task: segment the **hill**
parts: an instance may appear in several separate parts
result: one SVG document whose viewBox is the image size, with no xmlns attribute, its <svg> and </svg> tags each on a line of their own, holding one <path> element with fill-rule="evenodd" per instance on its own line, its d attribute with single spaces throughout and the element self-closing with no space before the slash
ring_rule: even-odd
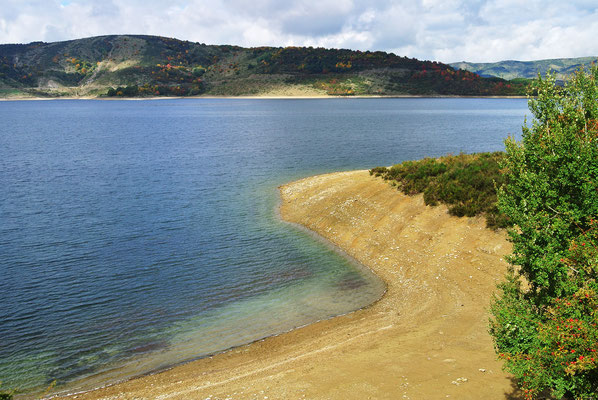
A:
<svg viewBox="0 0 598 400">
<path fill-rule="evenodd" d="M 480 75 L 484 77 L 497 77 L 509 80 L 521 78 L 532 79 L 536 78 L 538 73 L 545 75 L 547 71 L 554 71 L 557 75 L 557 79 L 562 80 L 583 66 L 587 69 L 592 63 L 597 61 L 597 57 L 582 57 L 580 58 L 569 58 L 551 59 L 532 61 L 517 61 L 511 60 L 492 63 L 472 63 L 464 61 L 448 64 L 454 68 L 466 70 Z"/>
<path fill-rule="evenodd" d="M 62 96 L 131 96 L 248 95 L 289 92 L 289 88 L 310 94 L 333 95 L 517 95 L 524 94 L 526 83 L 512 83 L 500 78 L 483 78 L 474 73 L 455 69 L 445 64 L 398 56 L 392 53 L 304 47 L 266 47 L 246 48 L 228 45 L 209 45 L 163 37 L 136 35 L 110 35 L 61 42 L 0 45 L 0 98 L 20 95 L 57 97 Z"/>
</svg>

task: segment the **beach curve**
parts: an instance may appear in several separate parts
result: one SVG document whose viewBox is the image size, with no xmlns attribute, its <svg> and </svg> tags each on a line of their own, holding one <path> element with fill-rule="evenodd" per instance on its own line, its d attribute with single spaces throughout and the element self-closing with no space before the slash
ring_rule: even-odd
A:
<svg viewBox="0 0 598 400">
<path fill-rule="evenodd" d="M 280 212 L 283 220 L 302 225 L 327 239 L 376 273 L 388 286 L 386 295 L 371 307 L 304 327 L 211 357 L 191 362 L 156 374 L 145 376 L 100 389 L 67 397 L 82 399 L 302 399 L 376 399 L 505 398 L 512 393 L 512 381 L 496 359 L 487 330 L 487 308 L 497 281 L 501 280 L 506 269 L 503 257 L 511 249 L 504 233 L 487 230 L 481 218 L 457 218 L 448 215 L 445 207 L 426 207 L 421 196 L 409 197 L 399 193 L 384 181 L 369 176 L 368 171 L 352 171 L 310 177 L 282 186 Z"/>
</svg>

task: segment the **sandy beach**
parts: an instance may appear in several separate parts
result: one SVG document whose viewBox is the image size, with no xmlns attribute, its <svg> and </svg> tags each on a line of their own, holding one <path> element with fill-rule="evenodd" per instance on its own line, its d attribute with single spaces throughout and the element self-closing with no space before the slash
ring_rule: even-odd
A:
<svg viewBox="0 0 598 400">
<path fill-rule="evenodd" d="M 367 171 L 351 171 L 311 177 L 282 186 L 280 214 L 284 220 L 308 228 L 339 247 L 373 271 L 387 283 L 387 293 L 372 306 L 346 315 L 323 321 L 217 355 L 175 367 L 169 370 L 67 398 L 86 399 L 428 399 L 519 399 L 510 376 L 501 371 L 501 365 L 495 358 L 491 339 L 487 333 L 488 306 L 497 281 L 501 280 L 507 267 L 502 257 L 511 249 L 504 232 L 487 230 L 481 218 L 457 218 L 448 215 L 445 207 L 426 207 L 421 196 L 406 197 L 380 179 L 370 177 Z"/>
<path fill-rule="evenodd" d="M 37 101 L 60 100 L 98 100 L 115 101 L 120 100 L 133 101 L 156 100 L 195 99 L 251 99 L 274 100 L 297 99 L 349 99 L 353 98 L 366 99 L 376 99 L 385 98 L 389 99 L 412 98 L 473 98 L 496 99 L 526 99 L 528 96 L 475 96 L 453 95 L 363 95 L 341 96 L 323 94 L 318 92 L 291 90 L 276 90 L 257 95 L 222 96 L 210 95 L 188 96 L 177 96 L 129 97 L 82 96 L 41 97 L 18 96 L 0 97 L 0 101 Z"/>
</svg>

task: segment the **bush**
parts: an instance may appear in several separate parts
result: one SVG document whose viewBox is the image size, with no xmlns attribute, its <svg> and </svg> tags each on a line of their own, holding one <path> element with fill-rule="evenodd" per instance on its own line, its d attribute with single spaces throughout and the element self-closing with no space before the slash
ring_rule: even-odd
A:
<svg viewBox="0 0 598 400">
<path fill-rule="evenodd" d="M 553 76 L 538 79 L 536 86 L 538 97 L 529 103 L 534 119 L 531 127 L 524 126 L 521 144 L 509 138 L 506 143 L 506 156 L 503 163 L 506 182 L 498 192 L 498 208 L 516 224 L 508 233 L 513 245 L 513 251 L 507 260 L 519 270 L 519 278 L 512 272 L 491 306 L 490 330 L 499 357 L 505 361 L 505 369 L 514 374 L 529 400 L 547 392 L 558 398 L 593 399 L 598 398 L 598 260 L 598 114 L 598 67 L 594 66 L 588 74 L 579 70 L 564 87 L 557 86 Z"/>
<path fill-rule="evenodd" d="M 506 369 L 515 375 L 523 389 L 526 398 L 532 399 L 548 389 L 557 398 L 595 399 L 598 388 L 598 328 L 598 296 L 595 289 L 582 288 L 571 296 L 553 299 L 546 307 L 542 317 L 525 297 L 514 274 L 509 280 L 501 286 L 502 295 L 496 300 L 491 309 L 494 319 L 489 332 L 495 337 L 496 348 L 510 350 L 498 355 L 504 361 Z"/>
<path fill-rule="evenodd" d="M 139 89 L 137 85 L 134 85 L 130 86 L 126 86 L 122 91 L 124 96 L 129 97 L 133 97 L 138 95 L 139 93 Z"/>
<path fill-rule="evenodd" d="M 500 171 L 499 162 L 503 159 L 504 153 L 495 153 L 483 153 L 470 155 L 462 154 L 455 156 L 446 156 L 438 159 L 428 158 L 417 161 L 408 161 L 393 166 L 389 169 L 384 167 L 377 167 L 370 170 L 370 175 L 380 176 L 387 180 L 395 181 L 402 192 L 409 195 L 423 193 L 424 200 L 427 205 L 435 206 L 441 203 L 446 204 L 451 215 L 472 217 L 478 215 L 485 215 L 488 227 L 495 228 L 508 226 L 509 222 L 507 218 L 498 211 L 495 184 L 501 185 L 504 181 Z"/>
<path fill-rule="evenodd" d="M 370 176 L 375 175 L 376 177 L 385 176 L 388 172 L 388 168 L 384 167 L 376 167 L 369 170 L 369 172 Z"/>
<path fill-rule="evenodd" d="M 132 85 L 124 87 L 119 86 L 119 87 L 115 89 L 111 87 L 110 87 L 107 92 L 107 96 L 112 97 L 118 96 L 119 97 L 134 97 L 139 95 L 139 87 L 136 85 Z"/>
</svg>

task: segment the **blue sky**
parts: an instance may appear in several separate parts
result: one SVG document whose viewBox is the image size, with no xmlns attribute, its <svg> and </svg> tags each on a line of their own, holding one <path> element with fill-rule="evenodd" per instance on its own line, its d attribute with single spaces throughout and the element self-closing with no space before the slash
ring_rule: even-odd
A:
<svg viewBox="0 0 598 400">
<path fill-rule="evenodd" d="M 105 34 L 145 34 L 165 36 L 211 44 L 233 44 L 245 46 L 312 46 L 391 51 L 399 55 L 446 62 L 462 61 L 487 62 L 510 59 L 525 60 L 598 55 L 598 0 L 524 0 L 410 0 L 372 0 L 368 1 L 348 0 L 209 0 L 0 0 L 0 43 L 25 43 L 33 41 L 59 41 Z"/>
</svg>

